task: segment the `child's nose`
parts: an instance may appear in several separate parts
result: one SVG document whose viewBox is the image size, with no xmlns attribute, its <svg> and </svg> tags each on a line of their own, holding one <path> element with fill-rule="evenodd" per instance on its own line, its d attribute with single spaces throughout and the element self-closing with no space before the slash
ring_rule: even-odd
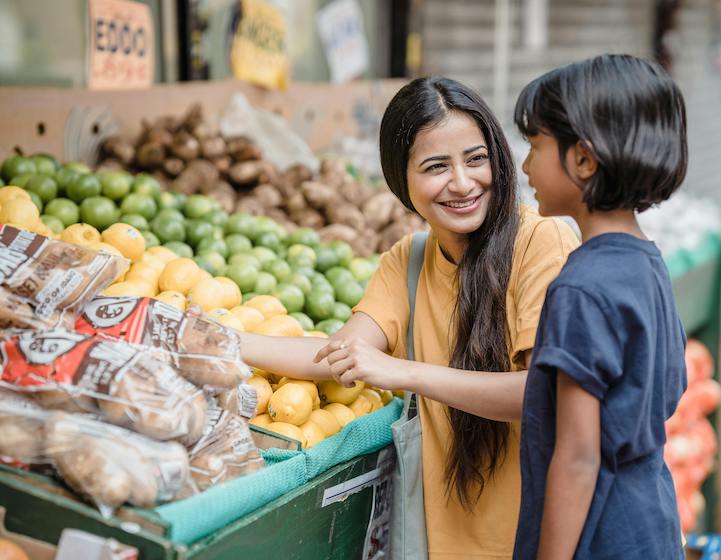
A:
<svg viewBox="0 0 721 560">
<path fill-rule="evenodd" d="M 528 169 L 529 165 L 530 153 L 524 160 L 523 164 L 522 165 L 522 170 L 527 176 L 529 173 Z"/>
</svg>

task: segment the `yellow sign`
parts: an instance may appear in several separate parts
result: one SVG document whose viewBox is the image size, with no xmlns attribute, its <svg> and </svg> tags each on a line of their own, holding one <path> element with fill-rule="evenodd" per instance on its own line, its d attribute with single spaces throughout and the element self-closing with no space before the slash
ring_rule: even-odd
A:
<svg viewBox="0 0 721 560">
<path fill-rule="evenodd" d="M 152 85 L 154 76 L 154 30 L 152 14 L 149 6 L 129 0 L 89 0 L 88 5 L 89 30 L 88 53 L 88 88 L 97 90 L 146 88 Z"/>
<path fill-rule="evenodd" d="M 272 6 L 262 0 L 241 0 L 241 19 L 234 36 L 230 55 L 231 68 L 235 77 L 267 88 L 282 89 L 287 88 L 289 77 L 289 62 L 286 50 L 286 23 L 279 9 Z"/>
</svg>

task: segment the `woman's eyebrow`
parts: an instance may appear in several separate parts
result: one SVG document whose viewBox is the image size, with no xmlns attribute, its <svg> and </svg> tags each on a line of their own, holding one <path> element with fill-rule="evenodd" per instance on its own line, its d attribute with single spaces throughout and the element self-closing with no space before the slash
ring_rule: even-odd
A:
<svg viewBox="0 0 721 560">
<path fill-rule="evenodd" d="M 419 165 L 419 167 L 425 165 L 427 162 L 432 161 L 445 161 L 451 158 L 447 155 L 435 155 L 427 158 L 422 161 Z"/>
<path fill-rule="evenodd" d="M 487 146 L 483 145 L 482 143 L 471 148 L 464 150 L 463 155 L 467 155 L 481 148 L 487 149 Z"/>
</svg>

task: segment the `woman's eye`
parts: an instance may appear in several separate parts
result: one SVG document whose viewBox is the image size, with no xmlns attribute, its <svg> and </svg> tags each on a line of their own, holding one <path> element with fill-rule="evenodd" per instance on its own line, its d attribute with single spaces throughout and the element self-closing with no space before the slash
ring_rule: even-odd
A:
<svg viewBox="0 0 721 560">
<path fill-rule="evenodd" d="M 480 154 L 473 156 L 469 161 L 469 163 L 481 163 L 488 159 L 488 156 L 485 154 Z"/>
<path fill-rule="evenodd" d="M 437 163 L 432 165 L 427 168 L 426 167 L 426 172 L 429 172 L 438 171 L 444 168 L 446 164 L 441 163 Z"/>
</svg>

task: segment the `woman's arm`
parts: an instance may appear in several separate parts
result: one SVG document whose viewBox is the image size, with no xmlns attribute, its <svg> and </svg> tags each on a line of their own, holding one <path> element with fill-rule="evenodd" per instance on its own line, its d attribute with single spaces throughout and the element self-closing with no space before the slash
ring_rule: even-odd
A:
<svg viewBox="0 0 721 560">
<path fill-rule="evenodd" d="M 330 374 L 340 382 L 349 385 L 358 379 L 380 388 L 394 390 L 400 389 L 414 392 L 457 409 L 486 418 L 499 421 L 515 421 L 520 420 L 527 372 L 507 372 L 499 373 L 468 371 L 395 358 L 373 348 L 363 340 L 339 337 L 324 346 L 315 357 L 315 362 L 328 364 Z M 525 353 L 526 362 L 530 364 L 531 350 Z"/>
<path fill-rule="evenodd" d="M 277 337 L 244 333 L 240 333 L 242 345 L 241 349 L 243 360 L 250 366 L 279 375 L 302 379 L 327 379 L 333 377 L 327 363 L 314 363 L 313 359 L 320 349 L 329 344 L 327 339 L 316 337 Z M 330 337 L 331 340 L 352 338 L 365 340 L 370 347 L 382 352 L 387 351 L 388 343 L 382 330 L 367 314 L 355 313 L 349 321 L 336 333 Z"/>
<path fill-rule="evenodd" d="M 559 371 L 557 377 L 557 400 L 556 443 L 547 476 L 538 560 L 556 560 L 571 559 L 575 553 L 591 504 L 600 466 L 600 402 L 566 375 Z"/>
</svg>

